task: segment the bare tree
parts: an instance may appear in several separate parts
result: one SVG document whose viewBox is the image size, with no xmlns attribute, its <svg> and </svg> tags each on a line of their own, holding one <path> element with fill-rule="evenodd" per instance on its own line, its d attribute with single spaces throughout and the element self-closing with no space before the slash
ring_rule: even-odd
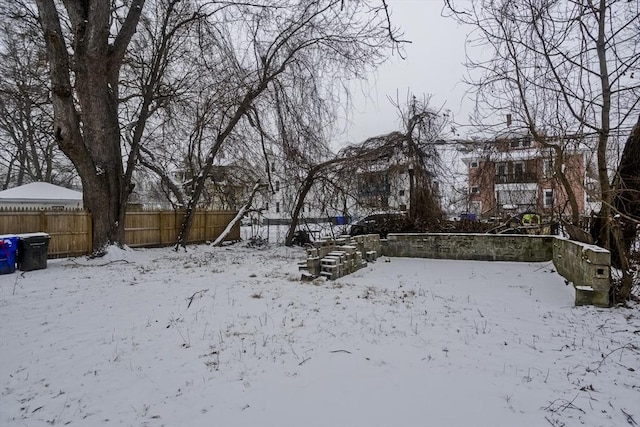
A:
<svg viewBox="0 0 640 427">
<path fill-rule="evenodd" d="M 188 86 L 195 77 L 188 69 L 188 63 L 183 67 L 176 65 L 191 29 L 205 17 L 200 2 L 183 2 L 176 0 L 159 0 L 147 2 L 140 0 L 106 2 L 102 1 L 70 2 L 59 3 L 52 0 L 36 0 L 49 62 L 53 109 L 55 114 L 53 134 L 58 145 L 74 165 L 82 181 L 85 205 L 93 214 L 93 251 L 98 256 L 108 244 L 122 244 L 124 236 L 124 218 L 128 199 L 134 187 L 133 179 L 145 138 L 157 128 L 158 122 L 152 122 L 153 114 L 167 106 L 169 101 Z"/>
<path fill-rule="evenodd" d="M 434 143 L 441 138 L 449 122 L 449 112 L 435 111 L 430 107 L 430 96 L 419 99 L 413 95 L 409 95 L 405 108 L 396 102 L 396 106 L 402 121 L 406 143 L 406 151 L 410 164 L 409 172 L 410 186 L 410 217 L 413 222 L 424 224 L 442 219 L 442 210 L 437 200 L 436 194 L 437 192 L 433 186 L 433 181 L 436 173 L 440 167 L 439 154 Z"/>
<path fill-rule="evenodd" d="M 639 64 L 638 45 L 638 26 L 639 12 L 635 6 L 625 1 L 550 2 L 538 0 L 515 1 L 505 0 L 499 2 L 475 1 L 464 9 L 447 2 L 458 20 L 475 27 L 469 43 L 471 49 L 481 44 L 491 49 L 493 55 L 487 59 L 476 59 L 469 57 L 468 64 L 471 74 L 470 83 L 475 87 L 478 101 L 477 119 L 484 123 L 496 124 L 492 117 L 504 117 L 506 113 L 513 115 L 514 126 L 520 125 L 538 141 L 555 152 L 555 175 L 562 184 L 569 197 L 573 222 L 577 223 L 577 202 L 566 177 L 563 156 L 567 137 L 580 137 L 585 144 L 591 144 L 597 155 L 598 175 L 602 196 L 602 216 L 610 219 L 611 196 L 608 163 L 611 137 L 629 130 L 630 115 L 638 106 L 639 85 L 633 75 Z"/>
<path fill-rule="evenodd" d="M 111 2 L 97 1 L 57 3 L 52 0 L 36 0 L 41 24 L 43 29 L 50 72 L 53 106 L 55 119 L 53 133 L 58 145 L 73 163 L 82 181 L 85 206 L 93 213 L 93 247 L 95 254 L 104 251 L 105 246 L 112 243 L 121 244 L 124 238 L 124 217 L 127 199 L 131 191 L 130 171 L 125 171 L 122 163 L 121 130 L 118 113 L 120 80 L 120 72 L 130 41 L 135 33 L 145 0 L 133 0 L 128 8 L 123 5 L 116 7 Z M 135 151 L 133 157 L 129 163 L 135 162 Z"/>
<path fill-rule="evenodd" d="M 556 151 L 556 173 L 569 195 L 570 189 L 563 178 L 562 144 L 551 144 L 555 140 L 563 141 L 567 135 L 578 136 L 596 152 L 601 204 L 600 216 L 602 220 L 599 242 L 605 247 L 612 248 L 610 240 L 614 196 L 611 185 L 612 170 L 617 160 L 611 158 L 611 144 L 615 144 L 629 132 L 640 107 L 640 86 L 638 82 L 640 25 L 640 12 L 636 3 L 621 0 L 557 1 L 529 0 L 522 1 L 504 0 L 498 2 L 478 0 L 463 9 L 447 0 L 448 7 L 459 21 L 473 26 L 475 33 L 471 37 L 470 47 L 481 44 L 491 49 L 492 56 L 487 59 L 469 59 L 469 66 L 478 101 L 478 119 L 491 123 L 490 115 L 502 117 L 507 113 L 514 114 L 514 123 L 519 123 L 535 138 Z"/>
<path fill-rule="evenodd" d="M 284 245 L 291 246 L 298 223 L 301 211 L 307 196 L 316 182 L 320 181 L 331 184 L 334 190 L 341 187 L 338 180 L 332 178 L 337 177 L 353 176 L 356 172 L 360 163 L 365 162 L 374 162 L 382 158 L 389 158 L 394 150 L 405 142 L 406 138 L 403 134 L 397 132 L 389 134 L 370 138 L 358 145 L 346 147 L 334 157 L 316 164 L 310 163 L 308 159 L 301 159 L 295 164 L 302 170 L 306 170 L 304 177 L 297 189 L 294 206 L 291 216 L 291 221 Z M 307 168 L 303 167 L 302 162 L 307 163 Z"/>
<path fill-rule="evenodd" d="M 399 175 L 406 171 L 409 176 L 409 222 L 413 228 L 421 229 L 442 219 L 442 212 L 433 187 L 433 179 L 439 165 L 435 142 L 441 137 L 448 120 L 448 115 L 429 108 L 429 97 L 420 100 L 414 96 L 410 96 L 405 105 L 395 101 L 403 128 L 403 132 L 395 132 L 370 138 L 359 144 L 343 148 L 335 155 L 318 162 L 317 157 L 307 157 L 298 150 L 293 150 L 290 156 L 297 169 L 306 172 L 297 186 L 294 206 L 291 212 L 291 223 L 285 241 L 286 246 L 292 244 L 301 211 L 312 188 L 316 187 L 315 193 L 331 195 L 339 195 L 346 208 L 347 200 L 351 199 L 362 208 L 366 204 L 357 188 L 359 179 L 367 175 L 368 165 L 379 171 L 381 163 L 385 174 Z M 387 189 L 381 189 L 386 194 Z"/>
<path fill-rule="evenodd" d="M 271 128 L 272 139 L 276 139 L 278 124 L 277 115 L 270 114 L 266 101 L 279 91 L 293 98 L 295 94 L 309 105 L 322 97 L 304 98 L 305 91 L 311 87 L 322 88 L 328 78 L 334 79 L 359 77 L 367 67 L 374 66 L 385 59 L 385 49 L 396 45 L 389 39 L 385 16 L 379 13 L 384 5 L 371 6 L 366 2 L 344 2 L 340 0 L 306 1 L 282 0 L 263 4 L 233 4 L 215 11 L 202 39 L 201 59 L 209 75 L 218 77 L 218 84 L 209 87 L 206 102 L 214 106 L 207 118 L 207 125 L 202 139 L 205 155 L 189 197 L 185 217 L 176 247 L 184 245 L 192 222 L 194 209 L 198 205 L 216 157 L 224 144 L 245 139 L 236 132 L 243 122 L 260 128 L 257 134 L 263 134 L 265 130 Z"/>
<path fill-rule="evenodd" d="M 59 151 L 52 136 L 53 114 L 49 97 L 49 87 L 45 77 L 48 70 L 44 46 L 37 20 L 30 10 L 18 2 L 8 5 L 0 18 L 0 24 L 4 36 L 0 41 L 0 73 L 3 77 L 0 81 L 0 168 L 3 168 L 3 181 L 0 188 L 6 189 L 10 185 L 21 185 L 27 182 L 44 181 L 68 186 L 76 175 L 69 163 Z"/>
</svg>

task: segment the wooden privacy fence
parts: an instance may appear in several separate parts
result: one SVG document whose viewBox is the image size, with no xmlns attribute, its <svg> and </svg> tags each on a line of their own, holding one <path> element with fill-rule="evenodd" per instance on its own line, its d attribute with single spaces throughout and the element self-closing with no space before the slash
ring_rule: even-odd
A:
<svg viewBox="0 0 640 427">
<path fill-rule="evenodd" d="M 49 258 L 87 255 L 92 251 L 91 214 L 86 211 L 18 210 L 4 211 L 0 210 L 0 234 L 16 234 L 36 232 L 45 232 L 51 236 L 48 251 Z M 153 247 L 170 246 L 175 244 L 181 224 L 185 214 L 178 211 L 142 211 L 140 212 L 127 212 L 125 221 L 125 244 L 131 247 Z M 188 243 L 201 243 L 215 240 L 238 213 L 231 211 L 197 211 L 188 238 Z M 240 240 L 240 225 L 238 222 L 224 240 L 231 241 Z"/>
</svg>

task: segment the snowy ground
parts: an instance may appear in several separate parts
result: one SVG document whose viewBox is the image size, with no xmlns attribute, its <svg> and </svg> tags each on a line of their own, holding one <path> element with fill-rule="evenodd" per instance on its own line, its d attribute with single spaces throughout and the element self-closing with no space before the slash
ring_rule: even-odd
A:
<svg viewBox="0 0 640 427">
<path fill-rule="evenodd" d="M 302 249 L 278 247 L 255 249 L 242 244 L 221 248 L 194 245 L 186 253 L 163 249 L 112 251 L 104 259 L 50 259 L 48 269 L 0 276 L 0 426 L 80 425 L 167 426 L 488 426 L 619 426 L 640 424 L 640 308 L 603 309 L 573 306 L 573 292 L 548 264 L 469 262 L 397 258 L 381 259 L 352 275 L 334 282 L 301 283 L 296 263 L 304 258 Z"/>
</svg>

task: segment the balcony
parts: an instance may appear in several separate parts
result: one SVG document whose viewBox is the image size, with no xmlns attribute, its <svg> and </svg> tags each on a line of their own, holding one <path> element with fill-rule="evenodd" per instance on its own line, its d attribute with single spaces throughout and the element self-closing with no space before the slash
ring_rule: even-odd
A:
<svg viewBox="0 0 640 427">
<path fill-rule="evenodd" d="M 525 183 L 537 183 L 537 174 L 534 172 L 519 172 L 513 174 L 495 175 L 495 184 L 502 184 Z"/>
</svg>

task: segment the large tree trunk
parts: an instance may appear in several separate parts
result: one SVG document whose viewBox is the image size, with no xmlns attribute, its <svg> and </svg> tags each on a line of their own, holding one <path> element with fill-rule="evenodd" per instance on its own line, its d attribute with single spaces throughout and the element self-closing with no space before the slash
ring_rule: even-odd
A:
<svg viewBox="0 0 640 427">
<path fill-rule="evenodd" d="M 309 171 L 297 193 L 296 200 L 296 204 L 292 213 L 291 221 L 285 240 L 285 246 L 292 246 L 295 232 L 298 225 L 300 213 L 304 205 L 305 199 L 313 184 L 318 167 L 316 166 Z"/>
<path fill-rule="evenodd" d="M 607 147 L 610 130 L 611 98 L 611 91 L 606 52 L 607 54 L 607 47 L 605 39 L 607 20 L 607 13 L 606 0 L 600 0 L 599 4 L 598 27 L 599 25 L 598 38 L 596 42 L 596 48 L 599 62 L 600 76 L 600 81 L 602 92 L 602 104 L 600 112 L 601 125 L 598 134 L 597 156 L 598 174 L 601 193 L 601 201 L 602 203 L 600 213 L 603 223 L 600 238 L 604 247 L 610 250 L 611 218 L 611 209 L 612 197 L 607 165 Z"/>
<path fill-rule="evenodd" d="M 640 223 L 640 116 L 626 143 L 612 186 L 614 190 L 614 208 L 620 219 L 613 227 L 613 245 L 617 249 L 614 260 L 622 272 L 622 279 L 620 284 L 615 290 L 614 301 L 625 301 L 630 298 L 633 285 L 633 278 L 630 269 L 630 253 L 632 246 L 637 238 L 637 228 Z"/>
<path fill-rule="evenodd" d="M 89 157 L 78 156 L 76 150 L 66 147 L 65 152 L 84 173 L 81 173 L 85 205 L 93 213 L 93 231 L 94 251 L 100 251 L 103 245 L 115 243 L 119 244 L 124 242 L 124 217 L 128 188 L 124 189 L 122 180 L 123 174 L 120 147 L 120 133 L 115 95 L 111 87 L 104 65 L 104 59 L 100 53 L 88 52 L 78 52 L 79 60 L 83 65 L 77 74 L 76 88 L 79 106 L 83 114 L 82 141 L 71 141 L 69 145 L 76 146 L 83 143 L 88 151 Z M 121 192 L 126 191 L 126 198 Z M 61 147 L 66 144 L 62 140 Z"/>
<path fill-rule="evenodd" d="M 36 0 L 46 43 L 52 86 L 52 98 L 54 109 L 54 136 L 61 149 L 74 164 L 82 181 L 85 206 L 92 212 L 93 222 L 92 242 L 94 255 L 102 254 L 108 244 L 124 244 L 124 222 L 127 199 L 131 191 L 130 180 L 124 180 L 118 116 L 118 92 L 119 72 L 126 49 L 134 33 L 145 0 L 134 0 L 119 32 L 114 39 L 110 41 L 111 3 L 106 1 L 65 2 L 73 37 L 72 46 L 66 46 L 57 7 L 53 0 Z M 69 53 L 73 50 L 73 67 Z"/>
</svg>

